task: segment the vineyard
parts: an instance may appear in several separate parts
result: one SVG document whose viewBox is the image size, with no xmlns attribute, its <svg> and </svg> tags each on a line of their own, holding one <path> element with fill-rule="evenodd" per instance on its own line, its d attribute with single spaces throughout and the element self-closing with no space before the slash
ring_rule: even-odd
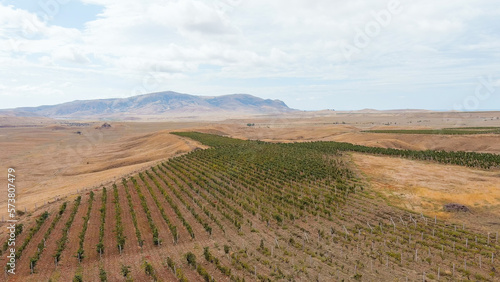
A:
<svg viewBox="0 0 500 282">
<path fill-rule="evenodd" d="M 457 128 L 430 129 L 411 129 L 407 130 L 403 129 L 395 129 L 373 130 L 368 130 L 363 132 L 378 133 L 403 134 L 425 134 L 448 135 L 463 135 L 486 134 L 500 134 L 500 127 L 459 127 Z"/>
<path fill-rule="evenodd" d="M 122 179 L 110 187 L 93 189 L 66 201 L 59 201 L 31 216 L 31 220 L 18 230 L 16 275 L 4 275 L 7 281 L 312 281 L 378 281 L 397 278 L 401 281 L 458 281 L 462 280 L 495 281 L 500 280 L 500 244 L 497 231 L 479 233 L 464 226 L 389 206 L 368 188 L 345 155 L 349 151 L 388 155 L 489 169 L 499 167 L 500 160 L 498 155 L 459 152 L 411 151 L 365 147 L 346 143 L 324 142 L 281 144 L 241 140 L 198 133 L 176 133 L 180 136 L 193 139 L 212 148 L 197 150 L 161 163 L 126 179 Z M 1 262 L 6 265 L 6 257 L 2 254 Z"/>
</svg>

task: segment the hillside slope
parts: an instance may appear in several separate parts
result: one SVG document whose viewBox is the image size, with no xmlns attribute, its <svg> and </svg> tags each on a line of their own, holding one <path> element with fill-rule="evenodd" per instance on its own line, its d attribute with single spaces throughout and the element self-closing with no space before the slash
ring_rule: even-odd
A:
<svg viewBox="0 0 500 282">
<path fill-rule="evenodd" d="M 17 262 L 15 275 L 6 275 L 7 281 L 100 281 L 125 281 L 125 277 L 138 281 L 385 281 L 391 280 L 428 281 L 438 280 L 443 281 L 498 281 L 498 257 L 500 247 L 496 233 L 476 232 L 468 226 L 459 225 L 387 205 L 356 172 L 347 155 L 329 149 L 338 148 L 336 143 L 310 143 L 280 144 L 240 140 L 198 133 L 175 133 L 183 138 L 190 138 L 213 148 L 194 151 L 158 164 L 104 188 L 95 188 L 41 207 L 30 216 L 21 216 L 20 221 L 26 225 L 17 240 L 23 247 L 16 250 Z M 7 251 L 6 236 L 0 238 L 1 254 Z M 6 265 L 6 255 L 1 255 L 0 262 Z"/>
</svg>

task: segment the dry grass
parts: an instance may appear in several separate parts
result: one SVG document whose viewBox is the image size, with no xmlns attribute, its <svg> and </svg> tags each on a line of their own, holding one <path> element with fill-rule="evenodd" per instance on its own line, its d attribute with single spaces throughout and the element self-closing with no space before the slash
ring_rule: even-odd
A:
<svg viewBox="0 0 500 282">
<path fill-rule="evenodd" d="M 456 166 L 438 164 L 390 157 L 366 155 L 354 153 L 352 157 L 357 166 L 367 178 L 372 188 L 381 193 L 391 204 L 415 211 L 445 219 L 446 218 L 462 221 L 467 225 L 482 229 L 495 230 L 500 228 L 500 171 L 486 171 Z M 447 203 L 458 203 L 466 205 L 471 208 L 472 212 L 459 214 L 443 212 L 442 206 Z"/>
<path fill-rule="evenodd" d="M 111 122 L 112 129 L 95 129 L 103 122 L 91 122 L 90 126 L 83 127 L 67 125 L 60 121 L 34 118 L 0 117 L 0 125 L 13 125 L 18 127 L 0 127 L 0 145 L 3 149 L 0 153 L 3 172 L 9 167 L 16 168 L 18 191 L 18 209 L 32 209 L 56 197 L 75 193 L 79 190 L 106 184 L 167 158 L 197 148 L 199 144 L 167 134 L 169 130 L 195 130 L 212 133 L 223 134 L 242 139 L 257 139 L 275 142 L 299 142 L 321 140 L 341 141 L 364 145 L 385 147 L 423 150 L 428 149 L 463 150 L 500 153 L 500 135 L 464 136 L 408 135 L 363 133 L 362 130 L 392 128 L 432 128 L 462 126 L 497 126 L 500 112 L 458 114 L 454 113 L 411 112 L 367 112 L 357 113 L 324 111 L 322 112 L 300 112 L 289 115 L 246 118 L 214 122 Z M 493 210 L 498 203 L 483 195 L 483 190 L 495 188 L 487 187 L 477 191 L 477 195 L 465 194 L 461 196 L 463 201 L 476 199 L 472 204 L 478 209 L 488 202 Z M 412 170 L 420 173 L 420 178 L 431 182 L 434 166 L 423 165 Z M 443 199 L 449 192 L 439 191 L 444 195 L 438 195 L 431 191 L 426 192 L 427 186 L 410 188 L 422 194 L 429 194 L 429 199 Z M 5 215 L 5 199 L 0 197 L 0 215 Z M 485 183 L 471 176 L 466 182 L 481 185 Z M 435 203 L 429 200 L 423 204 L 438 207 L 441 203 Z M 462 176 L 457 174 L 457 181 L 462 181 Z M 255 123 L 255 126 L 247 126 L 247 123 Z M 460 195 L 454 191 L 456 200 Z M 398 183 L 388 183 L 389 187 Z M 389 174 L 390 168 L 386 167 Z"/>
<path fill-rule="evenodd" d="M 327 140 L 343 141 L 366 145 L 397 148 L 463 150 L 500 152 L 500 136 L 439 136 L 383 134 L 362 133 L 361 130 L 378 127 L 385 128 L 384 123 L 390 122 L 413 124 L 417 119 L 428 120 L 425 126 L 432 128 L 437 126 L 448 127 L 444 119 L 432 113 L 382 114 L 348 114 L 336 115 L 327 112 L 316 115 L 302 113 L 295 116 L 228 121 L 208 124 L 190 123 L 112 123 L 112 129 L 96 129 L 100 122 L 87 127 L 71 127 L 52 123 L 39 127 L 2 128 L 0 132 L 0 146 L 5 149 L 0 152 L 5 172 L 7 166 L 15 166 L 19 191 L 19 207 L 32 208 L 59 195 L 73 197 L 76 191 L 105 184 L 148 167 L 159 161 L 203 146 L 193 141 L 168 134 L 172 130 L 196 130 L 247 139 L 258 139 L 276 142 Z M 456 222 L 462 221 L 469 227 L 491 232 L 500 229 L 500 171 L 488 171 L 387 157 L 352 154 L 353 159 L 371 187 L 393 205 Z M 268 237 L 267 245 L 277 233 L 255 233 L 248 231 L 244 238 L 233 229 L 227 235 L 235 249 L 246 245 L 257 246 L 263 234 Z M 213 237 L 183 246 L 169 248 L 169 253 L 179 255 L 195 248 L 201 258 L 201 246 L 217 241 Z M 472 213 L 454 214 L 442 212 L 442 205 L 451 202 L 463 203 L 471 208 Z M 483 114 L 476 114 L 468 120 L 468 126 L 489 125 L 496 112 L 483 124 Z M 315 231 L 323 227 L 319 220 L 298 221 L 299 226 Z M 265 224 L 256 219 L 252 223 L 257 230 L 266 230 Z M 346 207 L 346 214 L 355 214 L 362 209 L 356 207 Z M 156 268 L 160 269 L 159 252 L 154 251 Z M 6 210 L 4 198 L 0 198 L 0 214 Z M 282 229 L 283 237 L 288 238 L 292 231 Z M 140 261 L 129 255 L 125 258 L 135 262 Z M 198 234 L 205 234 L 199 226 Z M 4 236 L 5 229 L 0 231 L 0 236 Z M 257 124 L 249 127 L 246 122 Z M 167 234 L 165 225 L 162 234 Z M 114 271 L 106 269 L 110 275 Z M 229 258 L 225 263 L 230 266 Z M 48 208 L 56 208 L 54 204 Z"/>
<path fill-rule="evenodd" d="M 416 150 L 457 150 L 496 153 L 500 153 L 500 134 L 442 136 L 444 135 L 426 135 L 366 133 L 361 131 L 369 129 L 431 129 L 451 127 L 480 126 L 499 126 L 500 112 L 472 113 L 436 113 L 430 112 L 384 113 L 358 113 L 314 112 L 312 113 L 298 113 L 291 115 L 235 120 L 230 120 L 192 129 L 204 132 L 224 134 L 235 138 L 248 139 L 256 139 L 273 142 L 300 142 L 317 140 L 347 142 L 361 145 Z M 247 126 L 247 123 L 254 123 L 256 126 Z"/>
<path fill-rule="evenodd" d="M 192 126 L 188 123 L 112 123 L 112 129 L 95 129 L 100 123 L 95 123 L 90 126 L 82 127 L 75 127 L 56 125 L 51 125 L 40 127 L 25 127 L 3 128 L 0 135 L 0 146 L 7 149 L 1 151 L 2 169 L 6 172 L 8 167 L 14 167 L 16 171 L 17 201 L 17 208 L 21 210 L 27 209 L 32 210 L 55 198 L 75 193 L 79 190 L 103 185 L 152 165 L 161 160 L 190 151 L 199 146 L 197 143 L 168 134 L 168 130 Z M 2 197 L 0 201 L 0 215 L 6 216 L 6 198 Z"/>
</svg>

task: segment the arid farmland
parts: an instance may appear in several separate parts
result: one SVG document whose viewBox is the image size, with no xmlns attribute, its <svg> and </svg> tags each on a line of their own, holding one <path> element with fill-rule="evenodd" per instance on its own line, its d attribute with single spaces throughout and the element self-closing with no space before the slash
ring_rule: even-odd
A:
<svg viewBox="0 0 500 282">
<path fill-rule="evenodd" d="M 484 169 L 498 168 L 498 155 L 386 150 L 331 142 L 284 144 L 242 140 L 197 133 L 178 133 L 181 137 L 193 139 L 211 147 L 168 160 L 130 177 L 121 179 L 109 187 L 97 187 L 76 197 L 55 202 L 46 208 L 48 213 L 37 212 L 31 215 L 18 238 L 18 262 L 15 275 L 2 277 L 9 281 L 120 281 L 244 281 L 338 281 L 342 280 L 379 281 L 384 279 L 457 281 L 461 280 L 498 281 L 500 246 L 497 232 L 479 232 L 468 227 L 390 206 L 366 185 L 365 181 L 356 171 L 346 154 L 352 151 L 476 167 Z"/>
</svg>

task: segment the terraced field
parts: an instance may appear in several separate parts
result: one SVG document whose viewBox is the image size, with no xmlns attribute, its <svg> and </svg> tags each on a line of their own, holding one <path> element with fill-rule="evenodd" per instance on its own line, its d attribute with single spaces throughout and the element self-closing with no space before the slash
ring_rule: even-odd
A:
<svg viewBox="0 0 500 282">
<path fill-rule="evenodd" d="M 74 199 L 54 204 L 49 213 L 35 214 L 17 239 L 25 246 L 17 250 L 18 264 L 15 275 L 4 275 L 8 281 L 184 281 L 338 281 L 342 280 L 377 281 L 388 279 L 402 281 L 458 281 L 463 280 L 498 281 L 500 274 L 500 244 L 497 231 L 479 233 L 469 228 L 389 206 L 368 187 L 345 155 L 349 150 L 486 168 L 496 168 L 498 156 L 486 154 L 400 152 L 331 142 L 319 142 L 296 144 L 275 144 L 256 141 L 247 141 L 197 133 L 177 133 L 181 137 L 197 140 L 212 148 L 192 152 L 163 162 L 127 179 L 122 179 L 110 187 L 102 187 L 84 192 Z M 1 263 L 6 264 L 6 257 L 2 255 Z"/>
</svg>

